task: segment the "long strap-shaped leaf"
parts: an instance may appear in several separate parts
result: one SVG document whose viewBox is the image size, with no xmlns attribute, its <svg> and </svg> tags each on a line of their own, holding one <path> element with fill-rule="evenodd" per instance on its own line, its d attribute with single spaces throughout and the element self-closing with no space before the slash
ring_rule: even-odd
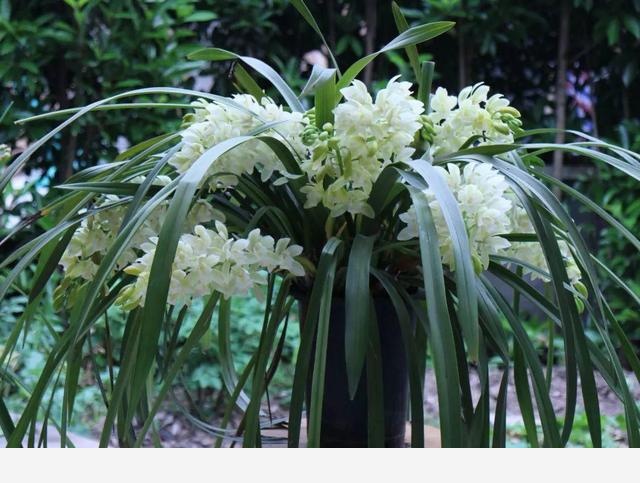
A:
<svg viewBox="0 0 640 483">
<path fill-rule="evenodd" d="M 577 261 L 580 265 L 583 276 L 583 281 L 589 292 L 594 294 L 596 303 L 601 315 L 594 321 L 602 322 L 605 318 L 601 302 L 602 295 L 595 268 L 585 241 L 576 225 L 560 202 L 547 187 L 520 167 L 499 159 L 482 156 L 469 156 L 473 159 L 491 163 L 513 183 L 517 184 L 522 189 L 530 193 L 547 210 L 550 216 L 558 220 L 561 227 L 567 231 L 567 236 Z M 526 197 L 520 199 L 526 202 Z M 520 159 L 514 154 L 515 159 Z"/>
<path fill-rule="evenodd" d="M 486 331 L 486 339 L 492 343 L 496 351 L 503 361 L 504 368 L 500 387 L 498 392 L 494 418 L 493 447 L 504 447 L 506 444 L 506 420 L 507 398 L 507 389 L 510 365 L 507 338 L 502 326 L 503 325 L 497 309 L 481 292 L 479 295 L 479 307 L 481 315 L 481 321 Z"/>
<path fill-rule="evenodd" d="M 367 413 L 368 447 L 385 447 L 384 388 L 382 352 L 380 341 L 379 327 L 373 298 L 369 295 L 369 312 L 370 316 L 368 320 L 369 327 L 368 334 L 368 344 L 366 358 L 367 402 Z"/>
<path fill-rule="evenodd" d="M 296 9 L 305 20 L 319 36 L 327 50 L 328 53 L 335 68 L 339 75 L 341 75 L 338 64 L 324 36 L 315 19 L 303 0 L 290 0 L 290 2 Z M 333 15 L 333 11 L 328 14 Z"/>
<path fill-rule="evenodd" d="M 2 396 L 0 396 L 0 427 L 6 440 L 8 440 L 15 428 L 13 421 L 3 400 Z"/>
<path fill-rule="evenodd" d="M 597 215 L 614 228 L 636 248 L 640 253 L 640 240 L 620 222 L 608 213 L 606 210 L 583 194 L 551 176 L 550 176 L 539 170 L 535 170 L 535 175 L 557 187 L 561 190 L 577 200 L 588 209 Z"/>
<path fill-rule="evenodd" d="M 355 397 L 363 367 L 365 362 L 369 340 L 370 315 L 368 310 L 369 306 L 370 292 L 369 284 L 371 259 L 375 237 L 369 237 L 358 234 L 354 239 L 348 261 L 345 289 L 345 351 L 348 387 L 351 400 Z"/>
<path fill-rule="evenodd" d="M 422 160 L 418 160 L 408 163 L 425 181 L 438 202 L 442 213 L 447 225 L 452 242 L 455 264 L 455 275 L 458 297 L 458 314 L 464 337 L 467 343 L 469 356 L 473 361 L 478 361 L 479 341 L 479 331 L 477 299 L 474 267 L 470 252 L 470 245 L 465 224 L 456 199 L 444 180 L 430 164 Z"/>
<path fill-rule="evenodd" d="M 409 370 L 409 378 L 411 413 L 411 447 L 424 447 L 424 418 L 423 395 L 423 382 L 420 376 L 420 369 L 416 344 L 411 325 L 410 320 L 409 312 L 396 286 L 395 280 L 385 272 L 373 269 L 372 273 L 381 284 L 390 298 L 396 312 L 407 356 L 407 362 Z"/>
<path fill-rule="evenodd" d="M 183 232 L 182 228 L 196 191 L 211 165 L 221 156 L 228 151 L 252 138 L 242 136 L 227 140 L 206 151 L 189 169 L 180 180 L 169 206 L 165 220 L 159 234 L 159 238 L 150 272 L 149 282 L 142 314 L 142 326 L 141 343 L 137 358 L 137 362 L 132 383 L 132 406 L 137 405 L 146 379 L 157 350 L 157 343 L 162 326 L 171 277 L 171 270 L 179 239 Z"/>
<path fill-rule="evenodd" d="M 638 446 L 639 442 L 638 435 L 638 415 L 631 395 L 619 361 L 616 356 L 612 356 L 612 346 L 605 333 L 603 337 L 606 350 L 604 351 L 592 341 L 587 338 L 587 344 L 593 364 L 599 371 L 609 386 L 625 406 L 629 442 L 631 446 Z M 556 307 L 539 292 L 508 270 L 496 264 L 492 264 L 491 271 L 513 288 L 517 292 L 527 297 L 530 302 L 549 317 L 557 326 L 561 326 L 560 316 Z M 607 310 L 608 319 L 623 344 L 623 350 L 631 362 L 637 377 L 640 381 L 640 362 L 630 346 L 628 340 L 617 324 L 611 312 Z M 590 304 L 585 302 L 586 308 L 592 316 L 597 316 Z M 531 425 L 535 427 L 532 416 Z M 604 307 L 608 309 L 606 302 Z"/>
<path fill-rule="evenodd" d="M 191 104 L 181 103 L 158 102 L 154 103 L 150 102 L 134 102 L 132 103 L 119 103 L 99 106 L 93 109 L 95 111 L 105 111 L 135 109 L 182 109 L 190 108 Z M 44 113 L 32 116 L 15 121 L 16 124 L 20 125 L 38 121 L 53 119 L 64 119 L 78 112 L 82 109 L 77 107 L 58 110 Z M 164 134 L 150 139 L 146 141 L 156 140 L 168 134 Z"/>
<path fill-rule="evenodd" d="M 136 446 L 141 445 L 148 430 L 153 422 L 155 416 L 170 389 L 175 378 L 184 364 L 190 352 L 207 331 L 210 325 L 210 321 L 219 298 L 219 294 L 214 293 L 209 298 L 192 331 L 181 348 L 176 358 L 171 364 L 163 380 L 163 384 L 159 391 L 146 419 L 137 437 Z"/>
<path fill-rule="evenodd" d="M 291 283 L 291 278 L 286 278 L 280 286 L 275 302 L 272 304 L 275 275 L 271 274 L 267 291 L 267 299 L 263 325 L 257 355 L 256 365 L 252 381 L 251 400 L 245 415 L 245 436 L 243 442 L 244 447 L 260 447 L 262 443 L 259 420 L 260 404 L 268 383 L 267 377 L 269 358 L 273 351 L 273 347 L 279 325 L 286 316 L 290 306 L 286 301 L 289 294 Z"/>
<path fill-rule="evenodd" d="M 424 194 L 420 191 L 410 187 L 409 190 L 417 213 L 421 258 L 423 268 L 431 347 L 436 378 L 440 415 L 441 442 L 443 447 L 462 447 L 464 433 L 461 418 L 461 402 L 455 344 L 447 304 L 442 265 L 437 233 L 429 205 Z"/>
<path fill-rule="evenodd" d="M 333 250 L 329 252 L 324 250 L 319 263 L 317 284 L 320 278 L 320 285 L 316 291 L 315 283 L 312 293 L 312 299 L 309 306 L 310 310 L 317 305 L 317 314 L 312 313 L 311 317 L 317 317 L 317 328 L 310 403 L 308 419 L 309 428 L 308 437 L 308 448 L 320 447 L 323 408 L 328 337 L 335 273 L 339 255 L 340 242 L 332 237 L 327 244 L 331 243 Z M 318 297 L 317 302 L 314 298 Z"/>
<path fill-rule="evenodd" d="M 95 102 L 80 109 L 68 119 L 50 131 L 41 138 L 34 142 L 7 167 L 0 178 L 0 192 L 3 191 L 10 180 L 26 163 L 35 152 L 58 133 L 81 117 L 96 109 L 119 99 L 144 95 L 159 94 L 165 94 L 182 95 L 205 98 L 247 113 L 255 117 L 255 114 L 232 100 L 224 97 L 192 90 L 179 88 L 144 88 L 125 92 Z"/>
<path fill-rule="evenodd" d="M 242 56 L 226 50 L 218 48 L 205 48 L 196 51 L 188 55 L 188 59 L 195 60 L 220 61 L 231 60 L 241 60 L 265 77 L 280 93 L 286 102 L 293 111 L 299 112 L 303 112 L 304 108 L 298 98 L 281 76 L 271 67 L 262 61 L 252 57 Z"/>
<path fill-rule="evenodd" d="M 454 22 L 441 21 L 426 24 L 410 28 L 399 35 L 379 50 L 360 59 L 350 66 L 340 79 L 337 84 L 338 91 L 347 86 L 352 82 L 363 69 L 379 55 L 385 52 L 414 45 L 431 39 L 446 32 L 454 26 Z M 338 100 L 342 95 L 338 92 Z"/>
<path fill-rule="evenodd" d="M 406 47 L 405 50 L 414 73 L 416 81 L 418 81 L 420 76 L 419 57 L 418 51 L 416 46 L 413 44 Z M 398 4 L 394 0 L 392 3 L 392 11 L 396 27 L 400 33 L 401 33 L 409 29 L 409 25 Z"/>
<path fill-rule="evenodd" d="M 313 346 L 323 301 L 326 307 L 327 297 L 331 297 L 332 287 L 326 289 L 328 273 L 334 273 L 336 264 L 340 254 L 341 239 L 331 238 L 325 245 L 321 254 L 313 287 L 308 302 L 306 314 L 304 314 L 300 346 L 296 362 L 289 414 L 288 447 L 299 447 L 301 422 L 307 381 L 313 350 Z M 313 423 L 317 426 L 321 421 Z M 322 380 L 319 375 L 318 381 Z M 329 291 L 329 296 L 325 295 Z"/>
<path fill-rule="evenodd" d="M 230 395 L 233 393 L 238 384 L 238 376 L 233 363 L 233 355 L 231 351 L 230 331 L 231 331 L 230 317 L 231 311 L 231 299 L 227 300 L 222 300 L 219 307 L 218 326 L 218 349 L 219 353 L 220 369 L 224 385 Z M 238 407 L 243 410 L 247 408 L 249 401 L 248 397 L 242 390 L 239 395 Z"/>
<path fill-rule="evenodd" d="M 129 396 L 131 406 L 136 406 L 140 401 L 145 381 L 152 365 L 163 321 L 171 274 L 171 268 L 179 239 L 182 233 L 182 226 L 196 191 L 212 164 L 221 156 L 228 151 L 243 143 L 256 138 L 252 136 L 239 136 L 222 142 L 206 151 L 189 169 L 184 175 L 163 188 L 156 197 L 177 185 L 167 213 L 165 221 L 159 235 L 159 239 L 151 269 L 150 279 L 142 315 L 143 324 L 140 347 L 136 355 L 135 371 Z M 112 250 L 123 235 L 132 231 L 123 229 L 117 238 Z M 114 415 L 111 407 L 107 416 L 107 420 Z M 104 281 L 96 277 L 93 286 Z M 128 225 L 132 224 L 140 215 L 136 214 Z M 99 269 L 99 275 L 103 268 L 104 262 Z"/>
<path fill-rule="evenodd" d="M 565 418 L 562 439 L 565 444 L 568 440 L 573 424 L 577 386 L 576 363 L 581 375 L 583 398 L 592 439 L 595 446 L 601 446 L 601 432 L 598 399 L 593 370 L 588 353 L 584 331 L 581 325 L 573 297 L 565 288 L 569 283 L 564 261 L 560 251 L 555 233 L 550 223 L 540 215 L 516 178 L 507 174 L 513 189 L 525 209 L 535 229 L 551 274 L 551 283 L 554 290 L 563 322 L 561 326 L 565 343 L 565 359 L 567 370 L 567 382 Z M 555 199 L 541 189 L 537 190 L 538 186 L 534 186 L 532 191 L 535 196 L 540 192 L 546 196 L 546 204 L 551 207 Z M 514 167 L 513 172 L 523 171 L 524 167 L 519 158 L 514 155 L 518 168 Z M 562 207 L 552 212 L 555 217 L 562 219 L 564 212 Z M 563 220 L 570 231 L 574 228 L 571 220 Z M 531 190 L 531 183 L 525 186 Z"/>
<path fill-rule="evenodd" d="M 314 64 L 310 75 L 299 96 L 301 98 L 307 95 L 310 95 L 315 93 L 319 86 L 326 82 L 330 79 L 335 76 L 336 70 L 334 69 L 323 67 L 317 64 Z M 335 104 L 335 96 L 331 101 Z"/>
<path fill-rule="evenodd" d="M 561 440 L 554 411 L 547 390 L 541 366 L 534 348 L 524 328 L 513 312 L 511 307 L 507 304 L 503 297 L 483 275 L 481 275 L 482 286 L 478 288 L 486 295 L 486 300 L 491 300 L 506 318 L 514 334 L 515 341 L 522 349 L 527 364 L 531 372 L 532 380 L 541 422 L 545 438 L 545 443 L 550 447 L 561 447 Z"/>
<path fill-rule="evenodd" d="M 315 100 L 314 104 L 316 120 L 316 126 L 321 129 L 322 129 L 325 123 L 333 123 L 334 119 L 333 111 L 336 104 L 336 100 L 335 96 L 336 92 L 336 88 L 335 75 L 330 75 L 318 82 L 316 89 L 315 90 Z"/>
<path fill-rule="evenodd" d="M 559 132 L 563 132 L 589 141 L 591 146 L 597 149 L 606 150 L 613 152 L 627 160 L 632 159 L 635 163 L 640 163 L 640 154 L 624 147 L 609 143 L 583 132 L 572 130 L 564 130 L 553 128 L 538 128 L 524 131 L 514 137 L 519 138 L 529 138 L 532 136 L 540 134 L 550 134 L 554 135 Z"/>
<path fill-rule="evenodd" d="M 538 149 L 544 151 L 563 151 L 581 155 L 592 159 L 604 162 L 620 170 L 639 181 L 640 181 L 640 166 L 637 162 L 631 163 L 623 161 L 611 155 L 591 149 L 583 146 L 578 143 L 564 145 L 548 143 L 529 143 L 524 146 L 528 149 Z"/>
<path fill-rule="evenodd" d="M 537 234 L 551 275 L 551 284 L 559 306 L 562 319 L 561 329 L 564 341 L 566 376 L 566 403 L 564 423 L 562 437 L 564 444 L 568 441 L 573 423 L 575 412 L 577 392 L 577 360 L 581 371 L 583 397 L 594 444 L 599 447 L 601 431 L 599 410 L 593 370 L 588 359 L 585 336 L 583 332 L 573 296 L 565 288 L 569 283 L 565 263 L 561 253 L 555 233 L 550 223 L 542 217 L 535 209 L 533 204 L 519 187 L 513 186 L 512 188 L 522 203 Z M 550 386 L 549 378 L 546 383 Z"/>
</svg>

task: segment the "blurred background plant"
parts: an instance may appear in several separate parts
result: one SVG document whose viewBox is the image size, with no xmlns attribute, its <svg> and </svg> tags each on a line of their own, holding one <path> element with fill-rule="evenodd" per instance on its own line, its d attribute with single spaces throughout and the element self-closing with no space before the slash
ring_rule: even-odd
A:
<svg viewBox="0 0 640 483">
<path fill-rule="evenodd" d="M 76 106 L 132 88 L 157 85 L 185 87 L 227 95 L 236 91 L 232 64 L 187 61 L 187 54 L 203 46 L 214 46 L 268 60 L 294 89 L 301 88 L 313 64 L 328 65 L 326 50 L 286 0 L 0 0 L 0 114 L 0 144 L 5 143 L 13 156 L 52 127 L 52 120 L 18 125 L 17 119 Z M 443 19 L 456 20 L 457 28 L 431 42 L 420 58 L 436 60 L 437 83 L 453 91 L 483 79 L 515 102 L 528 125 L 576 128 L 640 151 L 640 80 L 640 0 L 535 0 L 403 0 L 398 2 L 409 21 L 416 24 Z M 110 160 L 128 146 L 174 128 L 184 112 L 177 106 L 174 111 L 131 110 L 93 113 L 48 144 L 0 195 L 0 241 L 21 221 L 36 215 L 51 185 L 65 179 L 80 169 Z M 397 33 L 386 2 L 374 0 L 320 0 L 308 3 L 342 66 L 380 47 Z M 610 170 L 587 171 L 576 156 L 548 159 L 548 168 L 621 220 L 633 232 L 640 230 L 640 187 Z M 46 309 L 28 322 L 38 327 L 37 337 L 25 341 L 19 354 L 14 354 L 8 367 L 28 388 L 40 369 L 56 328 L 65 325 L 65 318 L 45 304 Z M 640 260 L 632 248 L 613 231 L 588 218 L 581 223 L 603 259 L 640 295 Z M 213 344 L 194 353 L 184 377 L 185 386 L 200 404 L 213 410 L 221 387 Z M 231 335 L 234 354 L 239 358 L 252 353 L 262 322 L 257 301 L 248 298 L 232 307 L 238 316 Z M 85 393 L 79 396 L 79 404 L 86 404 L 86 420 L 74 422 L 80 426 L 102 416 L 93 409 L 101 396 L 92 374 L 97 371 L 108 380 L 105 348 L 100 334 L 94 334 L 95 359 L 86 361 Z M 629 295 L 612 286 L 607 288 L 612 308 L 640 348 L 640 314 L 629 302 Z M 26 303 L 26 279 L 12 287 L 12 297 L 0 307 L 0 342 L 8 338 Z M 410 65 L 396 52 L 367 67 L 362 77 L 366 83 L 410 72 Z M 0 258 L 45 228 L 35 217 L 29 231 L 0 244 Z M 547 338 L 540 329 L 547 325 L 533 317 L 530 325 L 533 332 L 541 331 L 539 350 L 541 357 L 548 357 Z M 121 331 L 124 323 L 116 312 L 112 316 L 112 331 Z M 294 352 L 295 336 L 287 339 L 286 351 Z M 24 390 L 13 388 L 16 405 Z M 286 364 L 279 379 L 285 391 Z M 582 216 L 577 207 L 572 207 L 576 219 Z M 187 315 L 183 331 L 192 322 Z"/>
</svg>

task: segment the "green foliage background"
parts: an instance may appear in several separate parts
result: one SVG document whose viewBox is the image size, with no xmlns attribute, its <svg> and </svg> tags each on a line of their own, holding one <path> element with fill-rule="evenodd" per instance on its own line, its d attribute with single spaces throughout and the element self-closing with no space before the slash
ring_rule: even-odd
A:
<svg viewBox="0 0 640 483">
<path fill-rule="evenodd" d="M 33 123 L 24 128 L 13 122 L 24 117 L 85 104 L 131 88 L 158 85 L 204 88 L 226 95 L 236 91 L 228 63 L 211 63 L 187 60 L 186 54 L 204 46 L 216 46 L 266 60 L 279 71 L 291 86 L 302 86 L 309 71 L 303 54 L 321 47 L 319 41 L 286 0 L 168 0 L 163 2 L 135 0 L 0 0 L 0 112 L 11 107 L 0 123 L 0 140 L 16 148 L 50 130 L 51 122 Z M 420 56 L 437 61 L 437 83 L 453 90 L 481 80 L 513 99 L 530 125 L 554 126 L 553 98 L 556 78 L 558 24 L 562 2 L 555 0 L 409 0 L 399 2 L 409 21 L 419 23 L 444 19 L 457 21 L 457 29 L 433 41 Z M 589 72 L 589 86 L 595 96 L 594 130 L 599 136 L 620 141 L 636 151 L 640 149 L 640 64 L 640 0 L 562 0 L 570 6 L 569 70 L 575 74 Z M 47 145 L 28 169 L 42 168 L 41 187 L 66 179 L 74 171 L 115 157 L 117 137 L 126 134 L 131 145 L 168 130 L 180 121 L 181 109 L 165 112 L 145 110 L 94 113 Z M 396 34 L 386 1 L 321 0 L 308 3 L 332 48 L 345 66 L 363 54 L 368 40 L 377 48 Z M 625 183 L 607 169 L 582 177 L 580 189 L 623 222 L 632 232 L 640 230 L 640 193 L 630 181 Z M 53 331 L 66 323 L 51 307 L 38 318 L 38 336 L 27 341 L 10 366 L 26 384 L 35 379 L 43 363 L 40 346 L 50 344 Z M 639 260 L 628 255 L 634 251 L 613 232 L 595 225 L 591 227 L 601 257 L 640 294 Z M 185 386 L 205 402 L 220 388 L 213 345 L 202 349 L 190 362 Z M 260 309 L 252 298 L 234 306 L 240 326 L 234 326 L 233 349 L 240 359 L 254 351 L 261 323 Z M 36 212 L 41 202 L 32 185 L 0 196 L 0 240 L 6 234 L 9 214 L 24 218 Z M 611 306 L 630 331 L 636 331 L 640 341 L 640 313 L 630 308 L 625 294 L 610 287 Z M 0 341 L 6 336 L 27 301 L 18 285 L 12 299 L 0 307 Z M 411 67 L 394 52 L 375 64 L 365 78 L 384 79 L 397 72 L 406 73 Z M 88 376 L 85 392 L 79 394 L 79 404 L 86 404 L 86 425 L 99 416 L 91 411 L 100 395 Z M 105 369 L 99 334 L 95 334 L 96 360 L 86 362 L 86 371 Z M 583 122 L 570 98 L 567 127 L 581 127 Z M 24 241 L 24 237 L 0 246 L 0 258 Z M 123 321 L 113 314 L 113 330 L 121 330 Z M 45 228 L 35 223 L 27 237 Z M 295 340 L 289 339 L 286 351 L 294 351 Z M 570 168 L 580 160 L 570 158 L 566 162 Z M 23 395 L 18 390 L 14 396 L 17 405 Z"/>
</svg>

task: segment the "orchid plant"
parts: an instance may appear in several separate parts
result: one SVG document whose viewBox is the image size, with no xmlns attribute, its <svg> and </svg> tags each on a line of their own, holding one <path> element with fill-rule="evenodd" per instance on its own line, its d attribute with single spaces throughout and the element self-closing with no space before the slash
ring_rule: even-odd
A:
<svg viewBox="0 0 640 483">
<path fill-rule="evenodd" d="M 4 364 L 28 331 L 48 283 L 61 266 L 63 275 L 54 294 L 57 308 L 68 314 L 68 323 L 47 355 L 47 364 L 17 421 L 12 420 L 0 398 L 0 424 L 10 446 L 20 446 L 42 416 L 58 425 L 65 445 L 84 353 L 95 327 L 108 323 L 105 311 L 114 305 L 128 315 L 119 366 L 112 379 L 100 382 L 107 411 L 100 444 L 108 445 L 114 428 L 120 445 L 141 446 L 188 355 L 209 329 L 214 310 L 218 310 L 220 364 L 229 404 L 221 425 L 212 429 L 222 440 L 239 437 L 245 446 L 261 446 L 264 396 L 280 358 L 279 342 L 285 335 L 296 298 L 304 297 L 308 306 L 296 362 L 288 420 L 288 445 L 299 446 L 307 378 L 312 378 L 308 446 L 319 445 L 329 315 L 332 299 L 345 297 L 346 314 L 345 355 L 350 390 L 357 388 L 369 355 L 378 356 L 371 329 L 371 297 L 387 297 L 396 310 L 409 364 L 412 446 L 423 446 L 424 363 L 428 351 L 435 371 L 439 410 L 442 446 L 505 446 L 508 382 L 512 374 L 530 446 L 565 446 L 570 436 L 579 395 L 585 409 L 593 446 L 600 446 L 602 431 L 594 373 L 599 372 L 624 405 L 629 445 L 640 446 L 639 414 L 623 371 L 620 352 L 639 378 L 640 361 L 610 309 L 600 287 L 605 276 L 625 289 L 636 304 L 640 298 L 589 251 L 578 227 L 556 195 L 561 192 L 588 208 L 640 249 L 638 237 L 591 200 L 544 171 L 544 156 L 557 149 L 615 167 L 640 180 L 640 155 L 582 133 L 569 131 L 570 143 L 555 144 L 545 141 L 553 129 L 524 130 L 518 110 L 482 82 L 451 95 L 439 86 L 432 94 L 433 62 L 419 64 L 416 45 L 452 29 L 452 22 L 437 22 L 410 28 L 395 3 L 393 11 L 400 36 L 342 72 L 333 58 L 333 68 L 315 66 L 303 91 L 297 95 L 267 63 L 212 47 L 193 53 L 193 60 L 234 61 L 234 76 L 242 92 L 229 98 L 177 88 L 145 88 L 123 93 L 87 106 L 22 120 L 66 119 L 18 156 L 1 174 L 2 189 L 42 145 L 89 112 L 113 109 L 184 109 L 180 130 L 166 133 L 124 151 L 113 161 L 83 170 L 61 185 L 40 214 L 52 227 L 0 262 L 6 273 L 0 281 L 1 298 L 24 269 L 37 260 L 36 274 L 26 310 L 1 353 L 3 384 L 11 383 Z M 523 298 L 543 312 L 564 342 L 566 402 L 562 416 L 552 407 L 548 390 L 553 367 L 544 368 L 524 327 L 520 302 Z M 246 367 L 237 373 L 228 339 L 230 299 L 251 292 L 264 300 L 264 322 L 259 348 Z M 406 49 L 416 81 L 394 77 L 374 97 L 356 77 L 369 62 L 391 49 Z M 204 301 L 197 322 L 182 347 L 170 343 L 195 299 Z M 122 100 L 160 94 L 193 97 L 193 103 L 126 102 Z M 497 394 L 491 394 L 487 376 L 491 359 L 499 359 L 503 377 Z M 62 414 L 52 415 L 46 398 L 61 383 L 64 389 Z M 268 97 L 243 65 L 269 80 L 279 98 Z M 370 442 L 381 441 L 380 417 L 371 411 Z M 303 1 L 291 1 L 305 19 L 323 37 Z M 471 396 L 470 370 L 478 373 L 482 389 L 479 399 Z M 243 414 L 240 429 L 228 429 L 231 414 L 237 409 Z M 495 282 L 508 286 L 515 294 L 508 299 Z M 35 220 L 29 219 L 18 225 L 7 239 Z M 498 399 L 494 414 L 490 414 L 489 399 Z M 597 339 L 587 335 L 586 325 L 597 332 Z"/>
</svg>

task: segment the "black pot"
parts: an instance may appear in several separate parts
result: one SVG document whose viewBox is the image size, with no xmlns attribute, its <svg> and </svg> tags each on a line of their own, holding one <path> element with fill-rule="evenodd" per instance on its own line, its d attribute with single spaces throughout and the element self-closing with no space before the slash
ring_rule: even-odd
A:
<svg viewBox="0 0 640 483">
<path fill-rule="evenodd" d="M 331 309 L 328 337 L 325 386 L 323 405 L 320 443 L 321 447 L 367 447 L 368 443 L 366 367 L 362 374 L 354 400 L 350 399 L 348 389 L 345 354 L 345 306 L 344 299 L 334 298 Z M 404 447 L 408 402 L 408 375 L 407 358 L 399 324 L 394 308 L 390 300 L 386 298 L 378 298 L 374 301 L 380 340 L 382 364 L 385 441 L 385 447 Z M 307 308 L 307 300 L 303 298 L 299 302 L 301 323 L 304 324 Z M 311 368 L 307 384 L 307 409 L 309 406 L 313 372 Z M 311 361 L 314 365 L 315 343 Z"/>
</svg>

